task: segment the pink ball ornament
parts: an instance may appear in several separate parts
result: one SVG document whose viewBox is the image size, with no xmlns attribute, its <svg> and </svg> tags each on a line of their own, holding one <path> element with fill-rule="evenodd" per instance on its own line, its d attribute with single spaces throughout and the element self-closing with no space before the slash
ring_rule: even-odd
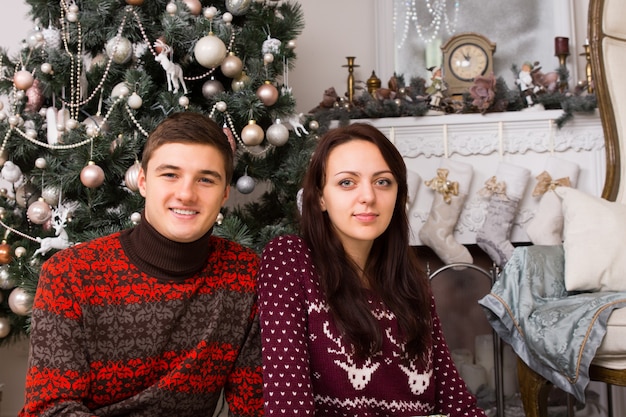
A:
<svg viewBox="0 0 626 417">
<path fill-rule="evenodd" d="M 230 52 L 226 58 L 225 58 L 221 64 L 221 70 L 223 74 L 227 77 L 232 78 L 236 78 L 240 76 L 242 72 L 243 68 L 243 63 L 240 58 L 236 56 L 233 52 Z"/>
<path fill-rule="evenodd" d="M 24 69 L 16 71 L 13 78 L 13 82 L 15 86 L 18 90 L 27 90 L 32 86 L 34 82 L 34 78 L 32 74 L 28 71 Z"/>
<path fill-rule="evenodd" d="M 41 225 L 47 222 L 52 217 L 52 212 L 50 206 L 41 197 L 29 206 L 27 210 L 27 216 L 30 221 L 35 224 Z"/>
<path fill-rule="evenodd" d="M 33 301 L 33 296 L 20 287 L 16 287 L 10 293 L 8 301 L 9 307 L 14 314 L 22 316 L 27 316 L 31 312 Z"/>
<path fill-rule="evenodd" d="M 265 83 L 258 88 L 256 92 L 257 96 L 265 106 L 270 106 L 274 105 L 277 101 L 279 97 L 279 93 L 277 88 L 269 81 L 265 81 Z"/>
<path fill-rule="evenodd" d="M 245 145 L 249 146 L 253 146 L 261 144 L 264 138 L 264 132 L 262 128 L 257 124 L 255 120 L 250 120 L 247 126 L 244 127 L 241 134 L 241 138 Z"/>
<path fill-rule="evenodd" d="M 225 58 L 227 49 L 223 41 L 212 33 L 199 39 L 194 47 L 194 55 L 197 62 L 206 68 L 214 68 L 220 65 Z"/>
<path fill-rule="evenodd" d="M 35 79 L 31 87 L 27 89 L 25 93 L 27 98 L 27 102 L 25 106 L 25 111 L 27 112 L 38 113 L 42 106 L 44 102 L 44 96 L 41 90 L 41 86 L 39 80 Z"/>
<path fill-rule="evenodd" d="M 202 11 L 202 5 L 200 1 L 198 0 L 183 0 L 185 4 L 189 10 L 192 15 L 198 16 Z"/>
<path fill-rule="evenodd" d="M 94 161 L 89 161 L 88 165 L 84 167 L 81 171 L 80 175 L 80 179 L 83 185 L 88 188 L 96 188 L 102 185 L 104 181 L 105 177 L 104 172 L 100 166 L 96 165 Z"/>
</svg>

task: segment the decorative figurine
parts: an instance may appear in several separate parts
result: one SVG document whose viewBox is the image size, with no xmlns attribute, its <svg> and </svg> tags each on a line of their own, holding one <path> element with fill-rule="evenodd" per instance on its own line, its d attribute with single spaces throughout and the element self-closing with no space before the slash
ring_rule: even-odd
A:
<svg viewBox="0 0 626 417">
<path fill-rule="evenodd" d="M 442 69 L 437 66 L 428 68 L 428 70 L 431 74 L 430 82 L 425 91 L 429 96 L 429 107 L 434 110 L 441 111 L 442 109 L 442 100 L 444 96 L 444 92 L 448 89 L 442 77 Z"/>
</svg>

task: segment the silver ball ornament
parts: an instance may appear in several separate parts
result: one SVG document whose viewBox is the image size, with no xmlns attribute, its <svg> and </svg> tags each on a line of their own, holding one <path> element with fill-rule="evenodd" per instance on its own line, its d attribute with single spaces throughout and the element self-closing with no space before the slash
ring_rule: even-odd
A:
<svg viewBox="0 0 626 417">
<path fill-rule="evenodd" d="M 202 89 L 202 93 L 204 98 L 209 99 L 218 94 L 224 92 L 224 87 L 221 82 L 212 78 L 203 83 Z"/>
<path fill-rule="evenodd" d="M 266 137 L 269 143 L 273 145 L 278 147 L 282 146 L 286 144 L 289 138 L 289 132 L 288 128 L 277 119 L 274 124 L 269 127 L 266 132 Z"/>
<path fill-rule="evenodd" d="M 136 212 L 132 213 L 130 218 L 132 223 L 135 224 L 135 225 L 140 223 L 141 221 L 141 215 L 139 212 Z"/>
<path fill-rule="evenodd" d="M 220 101 L 216 103 L 216 109 L 221 112 L 225 112 L 227 110 L 227 106 L 226 102 L 222 101 Z"/>
<path fill-rule="evenodd" d="M 186 96 L 180 96 L 178 100 L 178 104 L 182 107 L 186 108 L 189 106 L 190 102 L 188 97 Z"/>
<path fill-rule="evenodd" d="M 38 200 L 31 204 L 29 206 L 27 210 L 27 216 L 30 221 L 35 224 L 41 225 L 47 222 L 52 217 L 52 212 L 50 207 L 41 196 Z"/>
<path fill-rule="evenodd" d="M 4 290 L 8 290 L 14 288 L 17 284 L 15 279 L 10 274 L 8 265 L 4 264 L 0 266 L 0 289 Z"/>
<path fill-rule="evenodd" d="M 315 120 L 311 120 L 309 123 L 309 128 L 313 131 L 317 131 L 315 130 L 319 129 L 319 125 L 318 121 Z"/>
<path fill-rule="evenodd" d="M 243 129 L 241 133 L 241 138 L 245 145 L 249 146 L 253 146 L 261 144 L 264 138 L 264 132 L 262 128 L 257 124 L 255 120 L 250 120 L 246 126 Z"/>
<path fill-rule="evenodd" d="M 33 301 L 33 296 L 20 287 L 16 287 L 10 293 L 8 301 L 9 307 L 14 314 L 22 316 L 27 316 L 31 312 Z"/>
<path fill-rule="evenodd" d="M 247 13 L 251 6 L 252 0 L 226 0 L 225 4 L 227 10 L 235 16 L 239 16 Z"/>
<path fill-rule="evenodd" d="M 226 55 L 227 50 L 223 41 L 212 33 L 199 39 L 194 47 L 194 55 L 197 62 L 206 68 L 214 68 L 220 65 Z"/>
<path fill-rule="evenodd" d="M 133 50 L 130 40 L 121 36 L 110 39 L 105 46 L 106 54 L 111 58 L 113 62 L 119 64 L 123 64 L 127 62 L 131 59 Z"/>
<path fill-rule="evenodd" d="M 0 338 L 4 338 L 6 337 L 10 334 L 12 326 L 10 321 L 8 317 L 0 317 Z"/>
<path fill-rule="evenodd" d="M 254 190 L 255 186 L 255 182 L 253 178 L 247 175 L 244 175 L 238 179 L 236 183 L 236 187 L 239 192 L 243 194 L 248 194 L 252 192 Z"/>
<path fill-rule="evenodd" d="M 42 191 L 41 196 L 47 204 L 52 205 L 50 206 L 55 206 L 59 203 L 60 193 L 60 189 L 56 187 L 52 186 L 46 186 Z"/>
<path fill-rule="evenodd" d="M 80 175 L 80 179 L 83 185 L 88 188 L 96 188 L 103 184 L 105 177 L 104 171 L 97 165 L 92 161 L 89 161 L 88 165 L 84 167 L 81 171 Z"/>
<path fill-rule="evenodd" d="M 128 168 L 125 174 L 125 186 L 130 190 L 134 192 L 139 191 L 138 182 L 139 173 L 141 169 L 141 164 L 139 161 L 135 161 L 135 162 L 132 166 Z"/>
</svg>

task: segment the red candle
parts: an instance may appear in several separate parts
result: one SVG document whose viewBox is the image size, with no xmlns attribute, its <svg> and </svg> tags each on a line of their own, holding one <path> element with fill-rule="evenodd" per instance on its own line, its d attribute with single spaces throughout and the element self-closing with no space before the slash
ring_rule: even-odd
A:
<svg viewBox="0 0 626 417">
<path fill-rule="evenodd" d="M 555 56 L 564 55 L 569 55 L 569 38 L 565 37 L 555 37 Z"/>
</svg>

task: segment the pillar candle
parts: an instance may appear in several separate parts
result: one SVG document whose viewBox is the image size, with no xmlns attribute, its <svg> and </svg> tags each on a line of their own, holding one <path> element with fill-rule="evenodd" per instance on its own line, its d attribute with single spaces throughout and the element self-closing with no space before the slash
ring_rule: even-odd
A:
<svg viewBox="0 0 626 417">
<path fill-rule="evenodd" d="M 482 366 L 486 371 L 487 375 L 489 376 L 493 375 L 494 364 L 494 353 L 493 334 L 484 334 L 482 335 L 477 335 L 475 338 L 475 363 Z M 490 381 L 490 386 L 494 387 L 494 380 Z"/>
<path fill-rule="evenodd" d="M 569 55 L 569 38 L 565 37 L 555 37 L 555 56 L 564 55 Z"/>
<path fill-rule="evenodd" d="M 427 43 L 426 42 L 425 56 L 425 60 L 426 68 L 437 67 L 441 67 L 442 61 L 442 54 L 441 47 L 442 41 L 440 38 L 436 38 Z"/>
<path fill-rule="evenodd" d="M 487 385 L 487 372 L 481 365 L 469 363 L 461 364 L 461 367 L 459 371 L 462 379 L 463 379 L 468 389 L 472 394 L 476 394 L 479 388 L 483 385 Z"/>
</svg>

